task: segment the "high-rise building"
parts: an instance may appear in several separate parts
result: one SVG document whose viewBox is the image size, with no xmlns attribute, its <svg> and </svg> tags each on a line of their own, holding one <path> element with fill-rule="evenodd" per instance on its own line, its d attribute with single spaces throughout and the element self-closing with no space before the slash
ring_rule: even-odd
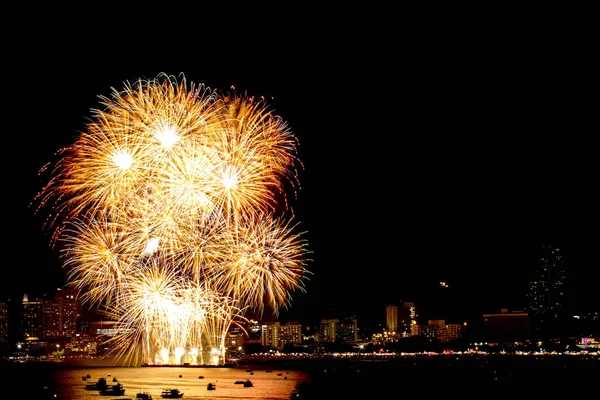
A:
<svg viewBox="0 0 600 400">
<path fill-rule="evenodd" d="M 9 341 L 9 301 L 7 300 L 0 299 L 0 343 L 5 343 Z"/>
<path fill-rule="evenodd" d="M 270 322 L 262 324 L 261 328 L 261 344 L 266 347 L 271 347 L 281 349 L 288 345 L 300 345 L 302 342 L 302 325 L 298 323 L 292 322 L 282 325 L 278 322 Z"/>
<path fill-rule="evenodd" d="M 404 336 L 413 336 L 418 334 L 418 315 L 416 305 L 412 302 L 403 302 L 402 306 L 399 310 L 399 327 L 400 333 Z"/>
<path fill-rule="evenodd" d="M 386 307 L 386 326 L 388 331 L 391 332 L 397 332 L 398 330 L 398 306 L 394 305 L 389 305 L 387 306 Z"/>
<path fill-rule="evenodd" d="M 28 295 L 25 293 L 22 303 L 22 334 L 25 340 L 33 341 L 43 339 L 43 301 L 38 299 L 34 300 L 29 300 Z"/>
<path fill-rule="evenodd" d="M 76 298 L 73 290 L 60 288 L 56 291 L 54 300 L 46 300 L 44 303 L 44 338 L 49 339 L 70 338 L 78 331 L 77 327 L 80 314 L 79 310 L 80 306 L 79 302 Z"/>
<path fill-rule="evenodd" d="M 336 325 L 338 321 L 337 319 L 321 319 L 320 326 L 320 340 L 324 342 L 336 342 Z"/>
<path fill-rule="evenodd" d="M 343 343 L 356 342 L 358 341 L 358 326 L 357 319 L 353 317 L 349 317 L 345 318 L 341 318 L 336 325 L 336 340 Z"/>
<path fill-rule="evenodd" d="M 358 323 L 356 318 L 352 317 L 346 317 L 348 318 L 330 319 L 322 319 L 320 325 L 320 340 L 324 342 L 336 342 L 345 343 L 358 341 Z"/>
<path fill-rule="evenodd" d="M 563 255 L 559 247 L 545 244 L 540 246 L 540 252 L 538 262 L 529 285 L 528 300 L 528 310 L 532 326 L 538 333 L 542 333 L 563 318 L 566 310 L 565 304 L 567 287 L 566 284 L 567 275 Z"/>
</svg>

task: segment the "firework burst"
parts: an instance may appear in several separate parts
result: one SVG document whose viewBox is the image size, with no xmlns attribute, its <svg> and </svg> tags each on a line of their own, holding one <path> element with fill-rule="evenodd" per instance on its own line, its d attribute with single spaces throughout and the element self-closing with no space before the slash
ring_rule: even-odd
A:
<svg viewBox="0 0 600 400">
<path fill-rule="evenodd" d="M 243 322 L 246 309 L 263 312 L 267 305 L 276 315 L 281 308 L 289 306 L 293 291 L 303 290 L 309 272 L 306 268 L 308 247 L 298 226 L 275 215 L 283 193 L 286 211 L 285 186 L 297 184 L 297 141 L 285 122 L 271 111 L 266 104 L 251 97 L 229 96 L 161 73 L 156 79 L 125 83 L 122 91 L 113 90 L 111 97 L 100 97 L 103 108 L 92 110 L 91 121 L 73 145 L 59 151 L 48 182 L 36 196 L 37 211 L 50 208 L 45 226 L 52 231 L 51 247 L 60 244 L 70 282 L 81 291 L 83 300 L 95 306 L 115 322 L 118 334 L 110 339 L 114 354 L 129 363 L 184 362 L 196 363 L 221 362 L 225 359 L 224 337 L 231 326 Z M 213 361 L 208 354 L 216 348 L 220 357 Z"/>
</svg>

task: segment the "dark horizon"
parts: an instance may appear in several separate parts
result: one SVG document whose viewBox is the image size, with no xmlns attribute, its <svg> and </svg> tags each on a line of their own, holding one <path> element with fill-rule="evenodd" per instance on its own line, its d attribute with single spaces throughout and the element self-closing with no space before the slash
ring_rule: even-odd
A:
<svg viewBox="0 0 600 400">
<path fill-rule="evenodd" d="M 358 285 L 351 286 L 348 280 L 354 279 L 352 274 L 342 277 L 316 273 L 307 285 L 306 292 L 299 291 L 293 294 L 290 307 L 282 309 L 278 317 L 269 313 L 268 309 L 263 313 L 251 310 L 248 314 L 266 321 L 272 320 L 295 321 L 307 324 L 316 324 L 321 318 L 341 318 L 355 316 L 363 326 L 373 327 L 385 325 L 385 305 L 400 305 L 404 302 L 413 302 L 419 311 L 419 319 L 423 324 L 428 320 L 443 319 L 450 323 L 458 323 L 462 321 L 479 321 L 484 314 L 500 313 L 503 308 L 511 312 L 528 310 L 527 290 L 533 270 L 537 265 L 531 264 L 531 270 L 518 276 L 505 276 L 502 282 L 507 285 L 505 292 L 500 282 L 484 282 L 476 283 L 472 280 L 456 281 L 445 280 L 442 286 L 439 281 L 430 278 L 416 281 L 411 284 L 399 282 L 396 290 L 388 290 L 384 293 L 377 293 L 377 288 L 362 288 Z M 46 270 L 43 278 L 28 283 L 25 279 L 19 284 L 12 284 L 9 290 L 3 286 L 0 298 L 9 298 L 17 304 L 25 293 L 31 298 L 47 297 L 52 298 L 56 289 L 68 283 L 63 272 L 56 263 L 55 268 Z M 597 299 L 593 290 L 582 290 L 588 287 L 593 289 L 596 281 L 588 279 L 581 281 L 569 279 L 566 286 L 566 305 L 573 314 L 584 315 L 591 312 L 600 312 Z M 566 270 L 569 271 L 570 263 L 575 262 L 568 253 L 564 253 L 566 260 Z M 348 286 L 348 297 L 340 296 L 342 286 Z M 536 253 L 532 252 L 530 261 L 537 261 Z"/>
</svg>

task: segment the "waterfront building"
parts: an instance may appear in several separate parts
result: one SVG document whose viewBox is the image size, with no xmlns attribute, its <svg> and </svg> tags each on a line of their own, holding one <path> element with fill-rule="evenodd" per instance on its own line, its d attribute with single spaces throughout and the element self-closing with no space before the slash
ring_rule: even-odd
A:
<svg viewBox="0 0 600 400">
<path fill-rule="evenodd" d="M 302 325 L 298 323 L 292 322 L 282 325 L 278 322 L 266 322 L 261 327 L 261 344 L 265 347 L 272 347 L 278 349 L 283 349 L 287 344 L 296 345 L 302 345 Z"/>
<path fill-rule="evenodd" d="M 65 345 L 65 349 L 73 353 L 88 355 L 94 355 L 98 353 L 98 349 L 103 337 L 93 336 L 86 332 L 79 332 L 75 333 Z"/>
<path fill-rule="evenodd" d="M 567 275 L 564 258 L 560 247 L 544 244 L 540 246 L 540 251 L 537 265 L 530 280 L 529 290 L 527 294 L 528 300 L 528 306 L 527 310 L 531 320 L 532 327 L 535 332 L 536 336 L 545 336 L 565 318 L 567 294 Z"/>
<path fill-rule="evenodd" d="M 417 308 L 413 302 L 403 302 L 402 306 L 399 310 L 399 318 L 400 328 L 404 337 L 409 336 L 414 336 L 418 334 L 418 313 Z"/>
<path fill-rule="evenodd" d="M 228 332 L 226 335 L 224 344 L 226 349 L 229 350 L 238 350 L 238 351 L 242 349 L 244 344 L 244 336 L 242 332 L 232 333 L 234 332 Z"/>
<path fill-rule="evenodd" d="M 339 321 L 336 319 L 321 319 L 320 326 L 320 332 L 319 336 L 321 342 L 335 342 L 336 338 L 336 323 Z"/>
<path fill-rule="evenodd" d="M 9 326 L 10 320 L 9 315 L 10 317 L 9 308 L 9 301 L 7 300 L 0 299 L 0 343 L 7 343 L 9 340 Z"/>
<path fill-rule="evenodd" d="M 462 334 L 462 325 L 458 324 L 446 324 L 444 320 L 429 320 L 427 325 L 418 325 L 418 335 L 426 337 L 432 339 L 436 339 L 442 342 L 449 342 L 461 338 Z"/>
<path fill-rule="evenodd" d="M 394 333 L 398 331 L 398 306 L 394 305 L 387 305 L 386 308 L 386 327 L 388 332 L 392 332 Z"/>
<path fill-rule="evenodd" d="M 322 319 L 320 325 L 320 340 L 323 342 L 338 342 L 343 343 L 358 342 L 358 323 L 356 318 L 352 317 L 347 318 L 333 319 Z"/>
<path fill-rule="evenodd" d="M 21 322 L 22 336 L 27 341 L 38 341 L 43 339 L 43 301 L 38 299 L 30 300 L 26 293 L 23 297 L 21 308 L 22 312 Z"/>
<path fill-rule="evenodd" d="M 502 309 L 500 313 L 488 314 L 483 314 L 483 332 L 485 341 L 492 343 L 504 344 L 508 343 L 523 342 L 527 341 L 530 337 L 529 314 L 522 311 L 517 311 L 509 312 L 508 309 Z"/>
<path fill-rule="evenodd" d="M 78 330 L 78 320 L 80 316 L 80 303 L 73 290 L 60 288 L 55 291 L 55 296 L 53 300 L 45 300 L 43 309 L 44 317 L 44 339 L 67 339 L 73 337 Z"/>
</svg>

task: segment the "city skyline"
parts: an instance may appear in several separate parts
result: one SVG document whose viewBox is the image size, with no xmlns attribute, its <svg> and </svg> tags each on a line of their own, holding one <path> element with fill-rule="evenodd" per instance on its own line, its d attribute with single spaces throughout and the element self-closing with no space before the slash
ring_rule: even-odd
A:
<svg viewBox="0 0 600 400">
<path fill-rule="evenodd" d="M 379 52 L 354 40 L 359 35 L 350 33 L 329 53 L 326 41 L 306 37 L 306 42 L 277 49 L 268 63 L 254 46 L 243 53 L 214 52 L 207 63 L 192 54 L 170 57 L 141 52 L 135 56 L 114 48 L 108 63 L 89 61 L 90 50 L 50 29 L 35 39 L 10 46 L 10 76 L 27 78 L 7 82 L 13 98 L 6 113 L 20 125 L 10 138 L 8 149 L 21 152 L 17 164 L 6 157 L 7 188 L 15 188 L 6 209 L 12 233 L 4 247 L 19 250 L 7 253 L 1 291 L 16 296 L 30 290 L 50 290 L 62 278 L 58 252 L 48 249 L 49 237 L 43 230 L 43 216 L 34 216 L 29 204 L 42 187 L 37 173 L 59 148 L 72 143 L 98 103 L 98 97 L 139 78 L 152 78 L 161 72 L 186 75 L 187 79 L 221 91 L 244 92 L 264 98 L 287 123 L 299 141 L 299 158 L 305 167 L 299 172 L 299 187 L 289 200 L 301 228 L 305 228 L 312 253 L 308 269 L 313 272 L 304 292 L 293 293 L 289 314 L 293 317 L 345 307 L 358 313 L 377 305 L 409 300 L 433 311 L 448 291 L 472 314 L 496 312 L 502 307 L 514 309 L 525 305 L 526 276 L 536 267 L 539 245 L 552 244 L 564 248 L 565 260 L 577 282 L 578 306 L 587 309 L 600 309 L 594 283 L 600 276 L 595 260 L 599 241 L 593 227 L 599 224 L 596 155 L 587 138 L 592 114 L 584 94 L 595 89 L 583 42 L 565 44 L 551 35 L 532 46 L 533 34 L 524 24 L 510 34 L 473 35 L 460 29 L 432 31 L 415 42 L 392 35 L 386 40 L 374 34 L 369 38 L 391 48 L 402 47 L 398 54 Z M 51 65 L 44 64 L 43 49 L 55 44 L 56 57 Z M 81 32 L 91 40 L 93 32 Z"/>
</svg>

